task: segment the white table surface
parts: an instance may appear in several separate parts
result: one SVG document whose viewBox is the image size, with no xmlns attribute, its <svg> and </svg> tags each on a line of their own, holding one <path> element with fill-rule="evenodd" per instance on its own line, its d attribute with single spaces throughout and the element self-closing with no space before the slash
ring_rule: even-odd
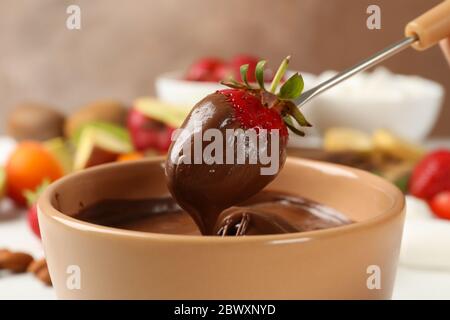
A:
<svg viewBox="0 0 450 320">
<path fill-rule="evenodd" d="M 400 265 L 398 271 L 393 295 L 393 299 L 450 299 L 450 270 L 444 271 L 421 269 L 416 269 Z M 43 257 L 43 251 L 40 242 L 29 229 L 26 219 L 25 213 L 16 209 L 7 201 L 3 200 L 0 204 L 0 248 L 8 248 L 11 250 L 21 250 L 31 253 L 36 258 Z M 0 271 L 0 300 L 5 299 L 55 299 L 56 297 L 52 288 L 48 287 L 43 284 L 31 274 L 27 274 L 11 275 Z M 433 147 L 438 146 L 449 145 L 449 140 L 434 141 L 429 144 Z"/>
</svg>

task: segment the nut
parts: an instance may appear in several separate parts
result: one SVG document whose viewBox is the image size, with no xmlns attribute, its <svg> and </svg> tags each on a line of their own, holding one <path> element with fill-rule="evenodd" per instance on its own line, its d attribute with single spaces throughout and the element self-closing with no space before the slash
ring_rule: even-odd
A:
<svg viewBox="0 0 450 320">
<path fill-rule="evenodd" d="M 36 273 L 36 277 L 40 280 L 45 284 L 48 286 L 52 286 L 52 284 L 49 272 L 47 267 L 41 269 Z"/>
<path fill-rule="evenodd" d="M 5 269 L 10 271 L 14 273 L 18 273 L 29 272 L 35 274 L 35 276 L 45 284 L 51 286 L 52 284 L 46 261 L 44 258 L 37 260 L 33 260 L 32 256 L 26 253 L 22 252 L 12 252 L 6 249 L 0 249 L 0 270 Z"/>
<path fill-rule="evenodd" d="M 9 250 L 5 249 L 0 249 L 0 270 L 3 269 L 4 269 L 3 264 L 3 263 L 7 258 L 8 260 L 8 258 L 11 253 Z"/>
<path fill-rule="evenodd" d="M 33 260 L 32 256 L 26 253 L 20 252 L 10 252 L 6 251 L 2 251 L 2 253 L 0 256 L 0 269 L 6 269 L 14 273 L 22 273 L 26 271 L 29 265 Z"/>
<path fill-rule="evenodd" d="M 47 266 L 46 260 L 43 258 L 41 259 L 35 260 L 30 263 L 27 269 L 27 272 L 33 273 L 35 274 L 41 269 Z"/>
<path fill-rule="evenodd" d="M 40 280 L 45 284 L 49 286 L 53 285 L 52 284 L 47 265 L 45 258 L 41 258 L 43 259 L 36 260 L 31 263 L 28 267 L 27 271 L 33 273 Z"/>
</svg>

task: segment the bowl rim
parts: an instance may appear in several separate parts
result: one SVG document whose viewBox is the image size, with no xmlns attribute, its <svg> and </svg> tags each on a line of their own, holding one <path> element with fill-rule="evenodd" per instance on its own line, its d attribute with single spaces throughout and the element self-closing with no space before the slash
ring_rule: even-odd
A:
<svg viewBox="0 0 450 320">
<path fill-rule="evenodd" d="M 156 78 L 156 83 L 157 85 L 162 82 L 167 82 L 169 81 L 173 83 L 175 82 L 180 84 L 195 85 L 200 85 L 204 86 L 206 85 L 212 87 L 225 87 L 222 85 L 217 81 L 197 81 L 187 80 L 182 77 L 182 73 L 183 74 L 181 70 L 173 70 L 175 71 L 170 71 L 159 74 Z"/>
<path fill-rule="evenodd" d="M 58 188 L 69 180 L 78 179 L 97 171 L 103 171 L 125 166 L 160 163 L 164 162 L 165 156 L 148 159 L 105 164 L 72 173 L 59 179 L 48 186 L 38 200 L 37 205 L 38 216 L 44 215 L 49 219 L 63 227 L 81 232 L 93 233 L 99 236 L 108 236 L 132 239 L 146 239 L 150 241 L 156 241 L 179 244 L 226 244 L 263 243 L 276 244 L 283 243 L 288 244 L 325 238 L 373 227 L 395 218 L 404 214 L 405 210 L 405 195 L 394 185 L 380 177 L 368 172 L 342 165 L 293 157 L 287 157 L 286 162 L 293 162 L 303 166 L 312 167 L 326 171 L 339 172 L 343 174 L 350 174 L 355 178 L 366 179 L 367 183 L 391 196 L 393 203 L 388 209 L 376 216 L 359 222 L 333 228 L 312 231 L 266 235 L 254 235 L 246 237 L 226 237 L 191 235 L 180 235 L 155 233 L 122 229 L 100 225 L 76 219 L 57 210 L 50 201 Z"/>
</svg>

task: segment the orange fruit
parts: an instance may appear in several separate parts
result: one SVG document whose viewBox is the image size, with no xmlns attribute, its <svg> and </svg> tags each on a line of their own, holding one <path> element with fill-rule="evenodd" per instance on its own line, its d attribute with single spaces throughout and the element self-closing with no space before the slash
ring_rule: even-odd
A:
<svg viewBox="0 0 450 320">
<path fill-rule="evenodd" d="M 131 153 L 126 153 L 119 156 L 117 160 L 117 161 L 121 162 L 125 161 L 138 160 L 143 158 L 144 156 L 142 153 L 138 152 L 129 152 Z"/>
<path fill-rule="evenodd" d="M 56 159 L 38 142 L 28 141 L 24 141 L 19 144 L 9 158 L 6 166 L 7 186 L 7 195 L 19 204 L 24 205 L 26 201 L 23 194 L 25 190 L 34 190 L 46 180 L 53 181 L 63 176 L 63 169 Z"/>
</svg>

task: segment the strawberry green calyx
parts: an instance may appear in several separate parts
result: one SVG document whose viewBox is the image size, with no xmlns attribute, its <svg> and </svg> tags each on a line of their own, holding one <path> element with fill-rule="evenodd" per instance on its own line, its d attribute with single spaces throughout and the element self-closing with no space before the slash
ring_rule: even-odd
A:
<svg viewBox="0 0 450 320">
<path fill-rule="evenodd" d="M 292 119 L 301 127 L 310 127 L 312 126 L 306 119 L 298 107 L 290 100 L 286 100 L 281 102 L 282 106 L 282 109 L 281 114 L 284 114 L 283 119 L 285 120 L 285 124 L 294 132 L 302 136 L 304 136 L 304 132 L 297 128 L 296 127 L 297 131 L 301 132 L 301 134 L 298 133 L 291 128 L 290 124 L 292 123 Z M 286 122 L 286 117 L 289 118 L 290 122 Z"/>
<path fill-rule="evenodd" d="M 220 83 L 226 86 L 234 89 L 251 90 L 253 90 L 252 89 L 244 84 L 237 81 L 232 78 L 228 79 L 230 80 L 225 81 L 221 81 Z"/>
<path fill-rule="evenodd" d="M 279 91 L 278 96 L 280 99 L 285 99 L 287 100 L 294 99 L 300 96 L 303 90 L 304 86 L 303 78 L 297 73 L 296 73 L 290 77 L 282 86 Z"/>
<path fill-rule="evenodd" d="M 305 133 L 297 128 L 293 122 L 291 117 L 289 116 L 284 116 L 283 119 L 284 122 L 289 129 L 296 134 L 301 136 L 305 136 Z"/>
<path fill-rule="evenodd" d="M 255 76 L 259 85 L 261 90 L 266 91 L 265 87 L 264 78 L 264 71 L 266 63 L 266 61 L 264 60 L 262 60 L 258 62 L 256 67 L 255 70 Z"/>
<path fill-rule="evenodd" d="M 262 60 L 257 63 L 255 71 L 255 76 L 259 89 L 248 83 L 247 72 L 248 74 L 249 64 L 240 66 L 240 71 L 242 82 L 239 82 L 231 78 L 227 81 L 222 81 L 221 84 L 236 89 L 249 91 L 260 97 L 264 107 L 272 108 L 278 112 L 289 129 L 296 134 L 303 136 L 306 134 L 297 127 L 311 127 L 311 124 L 307 121 L 302 113 L 292 100 L 298 98 L 301 94 L 304 88 L 304 82 L 302 76 L 296 73 L 291 76 L 282 84 L 277 93 L 276 92 L 287 70 L 290 59 L 289 55 L 281 63 L 273 79 L 269 90 L 265 89 L 264 73 L 266 61 Z"/>
<path fill-rule="evenodd" d="M 288 65 L 290 61 L 291 56 L 287 56 L 282 62 L 279 67 L 273 79 L 270 87 L 270 91 L 271 93 L 275 93 L 278 86 L 282 79 L 284 75 L 287 70 Z"/>
<path fill-rule="evenodd" d="M 250 88 L 252 88 L 251 87 L 248 82 L 247 77 L 249 66 L 249 64 L 245 64 L 240 67 L 240 70 L 241 78 L 246 86 Z"/>
</svg>

